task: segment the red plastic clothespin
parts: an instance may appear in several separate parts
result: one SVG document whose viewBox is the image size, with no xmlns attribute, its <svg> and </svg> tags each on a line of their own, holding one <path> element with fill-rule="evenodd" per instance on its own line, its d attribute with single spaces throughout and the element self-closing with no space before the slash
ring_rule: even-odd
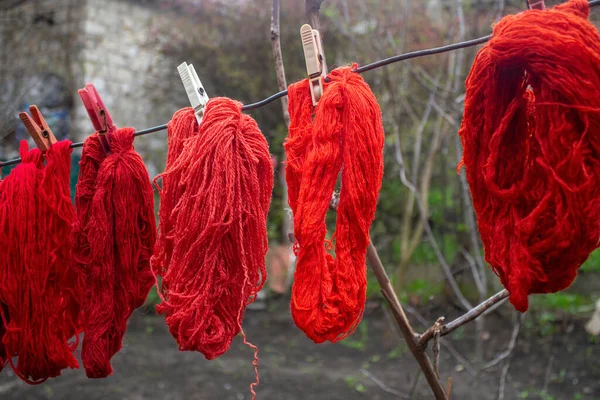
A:
<svg viewBox="0 0 600 400">
<path fill-rule="evenodd" d="M 109 136 L 117 129 L 113 122 L 111 115 L 108 112 L 102 100 L 93 84 L 87 83 L 83 89 L 79 89 L 78 92 L 95 129 L 98 131 L 101 143 L 106 153 L 110 152 Z"/>
<path fill-rule="evenodd" d="M 57 141 L 43 116 L 36 105 L 32 105 L 28 108 L 30 109 L 31 117 L 28 113 L 24 112 L 19 113 L 19 117 L 25 126 L 28 132 L 35 142 L 37 146 L 42 152 L 46 152 Z"/>
<path fill-rule="evenodd" d="M 542 11 L 546 9 L 545 2 L 544 0 L 527 0 L 527 3 L 530 10 L 542 10 Z"/>
</svg>

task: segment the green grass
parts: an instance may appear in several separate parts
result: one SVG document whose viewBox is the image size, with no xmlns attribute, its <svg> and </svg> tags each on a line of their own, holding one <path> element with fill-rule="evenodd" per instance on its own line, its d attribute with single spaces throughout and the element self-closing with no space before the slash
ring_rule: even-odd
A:
<svg viewBox="0 0 600 400">
<path fill-rule="evenodd" d="M 586 262 L 582 265 L 581 270 L 581 271 L 590 272 L 600 272 L 600 248 L 592 253 Z"/>
<path fill-rule="evenodd" d="M 427 304 L 431 298 L 442 293 L 444 289 L 444 282 L 433 282 L 423 279 L 416 279 L 406 284 L 400 295 L 401 302 L 407 302 L 410 296 L 418 296 L 420 304 Z"/>
<path fill-rule="evenodd" d="M 356 331 L 350 336 L 340 342 L 343 346 L 361 351 L 365 350 L 368 339 L 368 325 L 366 320 L 362 320 Z"/>
<path fill-rule="evenodd" d="M 530 297 L 532 308 L 537 311 L 553 312 L 560 311 L 571 313 L 576 312 L 581 308 L 593 304 L 593 301 L 591 297 L 583 295 L 561 292 L 541 295 L 535 295 Z"/>
</svg>

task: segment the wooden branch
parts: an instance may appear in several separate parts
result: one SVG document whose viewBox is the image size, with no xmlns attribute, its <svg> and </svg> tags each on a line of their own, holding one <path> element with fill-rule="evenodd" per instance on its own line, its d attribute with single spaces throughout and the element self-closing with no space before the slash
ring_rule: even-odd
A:
<svg viewBox="0 0 600 400">
<path fill-rule="evenodd" d="M 370 243 L 367 250 L 367 260 L 377 279 L 383 294 L 389 305 L 396 321 L 412 354 L 417 361 L 433 392 L 436 400 L 447 400 L 445 390 L 437 376 L 429 359 L 420 346 L 412 327 L 396 295 L 389 278 L 373 244 Z"/>
<path fill-rule="evenodd" d="M 285 75 L 285 71 L 281 47 L 280 40 L 280 0 L 273 0 L 272 3 L 271 26 L 271 35 L 272 51 L 275 64 L 275 67 L 278 85 L 278 90 L 281 91 L 287 89 L 287 84 Z M 282 96 L 281 101 L 285 123 L 289 128 L 290 119 L 288 109 L 288 96 Z"/>
<path fill-rule="evenodd" d="M 280 39 L 280 0 L 272 0 L 271 27 L 271 38 L 272 50 L 279 92 L 287 89 L 287 85 Z M 293 217 L 285 210 L 288 206 L 288 190 L 285 172 L 285 168 L 282 168 L 279 177 L 279 181 L 282 188 L 282 201 L 284 209 L 284 215 L 282 225 L 283 236 L 286 240 L 293 231 Z M 283 119 L 289 129 L 290 119 L 288 108 L 288 96 L 282 96 L 281 100 Z M 285 151 L 283 155 L 282 166 L 285 162 Z"/>
<path fill-rule="evenodd" d="M 308 21 L 312 28 L 318 30 L 321 34 L 320 25 L 320 19 L 319 14 L 321 6 L 324 0 L 305 0 L 305 7 L 306 17 Z"/>
<path fill-rule="evenodd" d="M 511 356 L 516 346 L 519 335 L 522 322 L 525 314 L 519 314 L 516 319 L 511 336 L 511 338 L 508 344 L 507 349 L 500 354 L 495 358 L 481 367 L 481 370 L 484 370 L 494 366 Z"/>
<path fill-rule="evenodd" d="M 393 389 L 388 386 L 382 381 L 376 377 L 371 373 L 367 370 L 363 368 L 359 369 L 365 376 L 369 378 L 382 390 L 397 397 L 400 397 L 405 399 L 409 399 L 408 395 L 405 394 Z"/>
<path fill-rule="evenodd" d="M 458 318 L 446 324 L 439 328 L 440 336 L 444 336 L 451 333 L 458 328 L 473 320 L 474 320 L 489 309 L 496 304 L 506 299 L 509 295 L 508 291 L 505 289 L 498 293 L 473 308 L 465 314 Z M 419 341 L 419 345 L 423 351 L 427 346 L 427 344 L 433 337 L 436 330 L 436 325 L 431 326 L 425 333 L 420 336 Z"/>
</svg>

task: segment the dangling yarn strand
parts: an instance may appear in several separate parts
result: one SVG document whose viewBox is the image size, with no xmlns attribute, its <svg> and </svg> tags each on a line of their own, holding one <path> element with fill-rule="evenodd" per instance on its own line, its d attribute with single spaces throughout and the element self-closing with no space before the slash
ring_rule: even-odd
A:
<svg viewBox="0 0 600 400">
<path fill-rule="evenodd" d="M 369 229 L 374 217 L 383 174 L 383 155 L 384 135 L 380 108 L 369 87 L 359 74 L 351 72 L 357 65 L 335 69 L 325 84 L 324 94 L 313 111 L 307 80 L 289 86 L 290 133 L 285 145 L 287 160 L 286 173 L 289 191 L 289 204 L 293 211 L 296 241 L 295 248 L 298 258 L 292 293 L 291 311 L 295 322 L 313 341 L 319 343 L 328 340 L 334 342 L 341 340 L 352 333 L 362 317 L 366 298 L 366 250 L 369 243 Z M 337 214 L 336 231 L 329 241 L 325 241 L 326 231 L 325 218 L 340 169 L 342 186 Z M 335 239 L 335 259 L 327 250 Z M 314 122 L 310 119 L 314 110 Z"/>
<path fill-rule="evenodd" d="M 87 284 L 83 309 L 83 324 L 85 333 L 82 349 L 82 358 L 87 376 L 91 378 L 101 378 L 112 374 L 110 359 L 120 350 L 128 319 L 134 310 L 143 304 L 153 283 L 149 262 L 156 236 L 153 193 L 148 174 L 141 158 L 133 149 L 134 129 L 123 127 L 110 135 L 110 154 L 104 155 L 96 134 L 86 141 L 82 158 L 80 176 L 80 185 L 76 188 L 82 192 L 75 198 L 78 215 L 86 209 L 90 219 L 83 218 L 77 222 L 82 236 L 78 239 L 89 247 L 79 254 L 78 261 L 83 267 Z"/>
<path fill-rule="evenodd" d="M 182 174 L 186 168 L 175 168 L 176 162 L 183 151 L 187 140 L 198 133 L 198 125 L 193 108 L 187 107 L 176 112 L 168 125 L 168 150 L 165 173 L 159 175 L 154 179 L 154 183 L 160 194 L 159 223 L 159 235 L 157 239 L 151 263 L 153 270 L 157 275 L 165 275 L 169 264 L 174 245 L 174 238 L 173 229 L 178 216 L 175 207 L 185 190 Z M 166 289 L 163 283 L 162 291 L 165 295 Z M 156 183 L 160 178 L 162 185 Z M 189 155 L 181 159 L 187 159 Z"/>
<path fill-rule="evenodd" d="M 56 143 L 46 154 L 47 162 L 44 166 L 42 153 L 37 149 L 29 151 L 27 141 L 22 141 L 20 151 L 24 162 L 13 170 L 3 183 L 0 195 L 0 251 L 0 297 L 2 322 L 6 330 L 3 340 L 6 358 L 17 375 L 27 383 L 38 384 L 49 378 L 58 376 L 63 368 L 78 368 L 78 363 L 73 354 L 78 342 L 69 343 L 69 339 L 76 334 L 80 291 L 75 271 L 71 267 L 71 241 L 74 212 L 69 193 L 71 143 L 67 141 Z M 18 363 L 14 365 L 12 359 L 18 355 Z"/>
<path fill-rule="evenodd" d="M 589 8 L 587 0 L 572 0 L 547 11 L 529 11 L 503 18 L 494 28 L 492 39 L 479 51 L 466 83 L 465 114 L 459 133 L 464 147 L 464 162 L 486 258 L 510 293 L 510 302 L 523 313 L 528 307 L 528 294 L 556 292 L 570 286 L 580 266 L 598 245 L 600 233 L 600 99 L 597 93 L 600 82 L 600 38 L 595 27 L 588 22 Z"/>
<path fill-rule="evenodd" d="M 175 222 L 169 235 L 172 239 L 173 250 L 162 280 L 162 288 L 159 292 L 163 302 L 157 306 L 158 313 L 165 313 L 167 324 L 180 349 L 200 351 L 208 359 L 213 359 L 226 352 L 235 336 L 242 331 L 244 341 L 255 350 L 255 371 L 257 366 L 256 347 L 248 343 L 241 327 L 246 306 L 255 300 L 257 294 L 263 287 L 266 277 L 265 257 L 268 247 L 266 224 L 273 186 L 273 170 L 267 142 L 253 119 L 241 112 L 242 104 L 226 98 L 213 98 L 208 103 L 198 134 L 190 134 L 192 124 L 190 114 L 182 127 L 190 138 L 185 141 L 185 148 L 173 163 L 169 163 L 163 175 L 163 196 L 168 185 L 178 183 L 173 192 L 180 194 L 176 205 L 167 201 L 165 211 L 167 219 Z M 174 130 L 181 121 L 172 121 Z M 154 273 L 161 273 L 161 268 L 154 267 Z"/>
</svg>

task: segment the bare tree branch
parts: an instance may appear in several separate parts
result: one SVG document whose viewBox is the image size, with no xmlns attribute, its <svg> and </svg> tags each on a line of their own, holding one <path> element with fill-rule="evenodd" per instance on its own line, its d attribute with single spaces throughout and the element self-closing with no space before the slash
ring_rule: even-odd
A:
<svg viewBox="0 0 600 400">
<path fill-rule="evenodd" d="M 405 399 L 409 399 L 409 396 L 396 390 L 391 388 L 388 386 L 382 381 L 376 377 L 371 373 L 367 370 L 363 368 L 359 369 L 364 375 L 370 379 L 382 390 L 395 396 L 400 397 Z"/>
<path fill-rule="evenodd" d="M 409 399 L 413 399 L 417 389 L 421 374 L 423 373 L 419 370 L 416 375 L 411 386 L 411 389 L 409 395 Z"/>
<path fill-rule="evenodd" d="M 441 337 L 440 342 L 457 361 L 464 366 L 466 370 L 471 376 L 475 377 L 477 376 L 477 372 L 471 364 L 451 343 L 451 342 Z M 430 325 L 428 321 L 413 307 L 408 305 L 404 308 L 418 320 L 420 324 L 426 327 Z"/>
<path fill-rule="evenodd" d="M 484 313 L 496 304 L 505 300 L 509 295 L 508 291 L 504 289 L 487 300 L 481 303 L 460 317 L 444 325 L 440 329 L 440 335 L 443 336 L 448 335 L 458 328 L 475 319 Z M 435 328 L 431 327 L 418 339 L 420 344 L 424 349 L 429 341 L 433 337 Z"/>
<path fill-rule="evenodd" d="M 519 314 L 515 322 L 510 340 L 506 350 L 500 354 L 495 358 L 489 362 L 484 365 L 481 369 L 484 370 L 496 365 L 508 357 L 512 355 L 513 350 L 515 349 L 521 326 L 525 314 Z"/>
<path fill-rule="evenodd" d="M 312 28 L 318 30 L 320 33 L 320 18 L 319 14 L 321 6 L 324 0 L 305 0 L 305 5 L 306 17 L 310 24 Z"/>
<path fill-rule="evenodd" d="M 505 387 L 511 360 L 508 360 L 503 367 L 500 380 L 498 396 L 498 400 L 504 400 L 504 397 Z"/>
<path fill-rule="evenodd" d="M 513 351 L 516 346 L 518 339 L 520 328 L 525 314 L 519 314 L 516 319 L 512 334 L 507 350 L 494 360 L 488 364 L 492 363 L 494 365 L 501 361 L 505 359 L 506 360 L 502 369 L 498 392 L 498 400 L 503 400 L 508 373 L 510 366 L 514 353 Z M 485 368 L 486 366 L 482 367 Z"/>
<path fill-rule="evenodd" d="M 419 346 L 415 334 L 397 297 L 387 274 L 384 268 L 373 244 L 370 243 L 367 250 L 367 260 L 377 279 L 383 294 L 389 305 L 399 327 L 411 352 L 419 364 L 437 400 L 447 400 L 444 388 L 434 372 L 433 367 L 427 356 Z"/>
<path fill-rule="evenodd" d="M 287 84 L 285 75 L 285 71 L 281 47 L 280 40 L 280 0 L 273 0 L 272 3 L 271 26 L 271 34 L 272 52 L 273 54 L 278 85 L 278 90 L 281 91 L 287 89 Z M 288 109 L 288 96 L 282 96 L 281 101 L 283 114 L 286 125 L 289 127 L 290 119 Z"/>
</svg>

